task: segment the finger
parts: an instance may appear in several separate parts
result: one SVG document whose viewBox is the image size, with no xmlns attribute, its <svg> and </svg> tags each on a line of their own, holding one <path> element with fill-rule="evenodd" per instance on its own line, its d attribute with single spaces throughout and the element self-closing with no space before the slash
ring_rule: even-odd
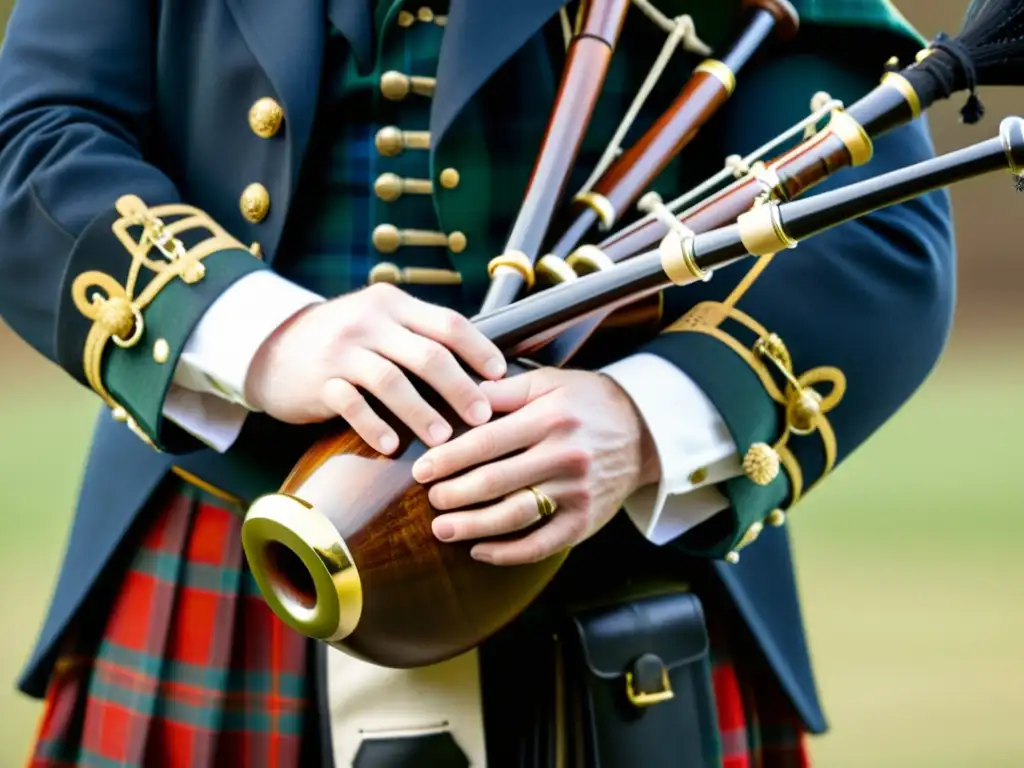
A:
<svg viewBox="0 0 1024 768">
<path fill-rule="evenodd" d="M 472 426 L 487 422 L 492 414 L 490 406 L 476 383 L 457 361 L 453 353 L 439 343 L 426 337 L 417 335 L 401 327 L 393 327 L 374 342 L 373 349 L 380 355 L 393 361 L 417 376 L 429 385 L 449 403 L 466 423 Z"/>
<path fill-rule="evenodd" d="M 366 442 L 377 451 L 388 455 L 398 447 L 399 439 L 397 435 L 371 407 L 355 387 L 344 379 L 334 378 L 329 380 L 323 385 L 322 400 L 325 406 L 345 420 L 354 431 Z"/>
<path fill-rule="evenodd" d="M 528 487 L 509 495 L 492 505 L 481 509 L 454 512 L 437 516 L 432 523 L 433 532 L 440 540 L 449 542 L 480 539 L 512 533 L 529 527 L 542 519 L 539 509 L 537 498 Z M 539 488 L 552 499 L 558 499 L 557 483 L 550 484 L 546 483 Z"/>
<path fill-rule="evenodd" d="M 489 379 L 498 379 L 507 373 L 507 362 L 498 347 L 479 331 L 467 318 L 452 310 L 421 302 L 416 307 L 400 312 L 399 319 L 409 330 L 437 341 L 453 351 L 482 376 Z"/>
<path fill-rule="evenodd" d="M 351 383 L 362 388 L 374 396 L 390 411 L 428 445 L 433 446 L 442 443 L 452 435 L 452 428 L 442 416 L 415 389 L 403 371 L 394 363 L 371 351 L 361 348 L 354 348 L 345 356 L 346 379 Z"/>
<path fill-rule="evenodd" d="M 429 500 L 434 509 L 441 511 L 477 505 L 497 499 L 523 488 L 563 476 L 578 476 L 579 465 L 584 458 L 576 451 L 567 450 L 559 446 L 546 443 L 541 443 L 526 452 L 495 462 L 482 465 L 462 475 L 444 481 L 433 486 L 428 493 Z"/>
<path fill-rule="evenodd" d="M 480 390 L 488 400 L 492 409 L 496 412 L 508 413 L 520 409 L 530 402 L 550 392 L 557 387 L 557 382 L 549 369 L 540 369 L 497 381 L 485 381 L 480 384 Z"/>
<path fill-rule="evenodd" d="M 582 509 L 563 508 L 558 510 L 547 522 L 518 539 L 507 541 L 481 542 L 471 548 L 470 554 L 475 559 L 496 565 L 505 566 L 535 563 L 561 552 L 579 543 L 585 536 L 587 526 L 585 514 Z"/>
<path fill-rule="evenodd" d="M 510 453 L 527 448 L 540 442 L 551 431 L 543 408 L 527 408 L 470 430 L 453 440 L 431 449 L 414 464 L 412 470 L 414 478 L 421 483 L 433 482 L 474 466 L 497 459 Z"/>
</svg>

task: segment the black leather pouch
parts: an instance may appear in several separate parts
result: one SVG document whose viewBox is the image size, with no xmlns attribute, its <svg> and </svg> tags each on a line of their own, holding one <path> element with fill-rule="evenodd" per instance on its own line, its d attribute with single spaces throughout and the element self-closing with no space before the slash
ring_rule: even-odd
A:
<svg viewBox="0 0 1024 768">
<path fill-rule="evenodd" d="M 708 637 L 701 602 L 694 593 L 677 590 L 573 610 L 563 635 L 563 658 L 572 764 L 589 768 L 617 768 L 674 766 L 681 768 L 701 768 L 717 765 L 720 748 L 712 685 Z"/>
</svg>

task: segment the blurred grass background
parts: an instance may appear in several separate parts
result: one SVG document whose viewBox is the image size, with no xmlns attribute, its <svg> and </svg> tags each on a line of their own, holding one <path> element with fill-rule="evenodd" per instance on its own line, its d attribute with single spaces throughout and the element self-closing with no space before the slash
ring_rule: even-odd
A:
<svg viewBox="0 0 1024 768">
<path fill-rule="evenodd" d="M 1024 279 L 1014 227 L 1021 205 L 1004 176 L 971 182 L 953 190 L 960 249 L 960 299 L 955 333 L 940 366 L 910 404 L 801 506 L 792 521 L 811 643 L 832 731 L 812 744 L 816 764 L 828 768 L 919 766 L 995 768 L 1024 765 L 1024 732 L 1017 724 L 1024 707 L 1024 611 L 1019 546 L 1024 530 L 1017 478 L 1024 473 L 1024 411 L 1020 398 L 1024 359 L 1018 338 L 1024 315 L 1019 296 Z M 0 638 L 0 768 L 21 765 L 36 725 L 39 705 L 13 692 L 14 678 L 36 635 L 59 564 L 96 405 L 93 397 L 43 362 L 0 326 L 0 615 L 6 628 Z M 983 93 L 989 117 L 971 129 L 957 124 L 958 101 L 932 110 L 932 126 L 939 150 L 945 151 L 992 134 L 1001 116 L 1021 110 L 1018 91 Z M 897 4 L 925 35 L 957 28 L 963 0 L 913 0 Z M 0 21 L 5 17 L 9 0 L 0 0 Z"/>
</svg>

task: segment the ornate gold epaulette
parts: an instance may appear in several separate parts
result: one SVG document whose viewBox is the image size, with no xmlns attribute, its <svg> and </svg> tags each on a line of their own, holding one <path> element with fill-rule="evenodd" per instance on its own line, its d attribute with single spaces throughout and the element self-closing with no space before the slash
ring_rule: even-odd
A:
<svg viewBox="0 0 1024 768">
<path fill-rule="evenodd" d="M 672 332 L 698 332 L 714 337 L 738 354 L 758 376 L 771 398 L 782 406 L 785 412 L 785 428 L 774 444 L 756 443 L 750 446 L 743 459 L 743 470 L 751 481 L 760 485 L 766 485 L 773 481 L 782 467 L 789 476 L 791 491 L 788 507 L 796 503 L 805 492 L 803 473 L 789 446 L 790 437 L 818 434 L 824 446 L 825 462 L 821 477 L 812 484 L 812 488 L 833 469 L 837 455 L 837 440 L 826 414 L 838 404 L 845 393 L 846 381 L 844 374 L 836 367 L 816 367 L 798 376 L 795 372 L 790 354 L 779 335 L 770 332 L 747 314 L 725 303 L 704 302 L 695 306 L 685 315 L 665 330 Z M 739 323 L 755 335 L 756 339 L 749 348 L 720 327 L 727 319 Z M 821 394 L 814 385 L 831 383 L 831 391 Z M 776 381 L 773 370 L 781 374 L 785 383 L 781 388 Z M 775 525 L 781 522 L 773 512 Z"/>
<path fill-rule="evenodd" d="M 190 285 L 203 279 L 206 269 L 202 261 L 211 254 L 229 248 L 245 248 L 201 210 L 181 204 L 171 204 L 149 208 L 138 196 L 126 195 L 118 200 L 115 207 L 121 217 L 111 226 L 114 234 L 131 256 L 131 264 L 123 286 L 111 275 L 98 271 L 88 271 L 77 276 L 72 285 L 72 295 L 76 308 L 93 322 L 84 346 L 83 367 L 88 383 L 112 410 L 114 418 L 125 423 L 143 441 L 155 448 L 154 442 L 107 390 L 102 379 L 102 360 L 109 340 L 124 350 L 138 345 L 145 334 L 143 311 L 172 280 L 179 279 Z M 184 232 L 201 228 L 210 234 L 187 250 L 179 238 Z M 141 227 L 141 235 L 137 241 L 129 231 L 133 227 Z M 180 217 L 166 224 L 164 217 Z M 151 274 L 144 276 L 143 267 Z"/>
</svg>

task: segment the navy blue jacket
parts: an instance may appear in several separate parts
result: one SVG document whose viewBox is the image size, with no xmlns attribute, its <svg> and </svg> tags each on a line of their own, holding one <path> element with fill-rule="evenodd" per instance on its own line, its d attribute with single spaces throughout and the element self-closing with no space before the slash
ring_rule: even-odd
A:
<svg viewBox="0 0 1024 768">
<path fill-rule="evenodd" d="M 275 0 L 165 0 L 158 2 L 23 0 L 15 6 L 0 64 L 0 315 L 22 338 L 80 380 L 81 331 L 68 313 L 68 274 L 116 247 L 109 237 L 109 210 L 118 196 L 130 191 L 147 201 L 186 201 L 205 210 L 244 243 L 259 240 L 272 258 L 288 211 L 283 202 L 259 226 L 239 216 L 237 194 L 253 177 L 263 178 L 275 202 L 291 199 L 314 119 L 325 30 L 322 3 Z M 953 308 L 954 254 L 948 199 L 938 192 L 840 227 L 779 258 L 743 307 L 771 328 L 780 328 L 794 354 L 810 366 L 826 360 L 846 371 L 851 391 L 832 419 L 844 459 L 902 405 L 928 375 L 945 343 Z M 175 457 L 153 451 L 104 413 L 98 421 L 70 539 L 50 609 L 19 686 L 31 695 L 42 695 L 59 640 L 154 489 L 166 475 Z M 768 529 L 735 566 L 715 563 L 723 581 L 789 695 L 812 731 L 826 727 L 812 677 L 785 529 Z M 430 123 L 435 154 L 444 150 L 444 138 L 481 86 L 557 12 L 560 0 L 455 0 L 442 51 Z M 875 158 L 867 167 L 845 172 L 823 189 L 929 157 L 934 151 L 923 119 L 875 142 Z M 649 346 L 711 390 L 715 372 L 734 364 L 699 340 L 669 340 L 667 334 Z M 288 121 L 284 143 L 240 147 L 235 138 L 252 103 L 272 92 L 285 107 Z M 765 399 L 752 375 L 732 389 L 719 387 L 711 399 L 727 419 Z M 768 102 L 750 115 L 771 134 L 783 128 Z M 752 140 L 735 118 L 723 137 L 741 151 Z M 755 72 L 742 86 L 754 93 L 763 85 Z M 751 435 L 734 434 L 739 445 L 750 444 Z"/>
</svg>

